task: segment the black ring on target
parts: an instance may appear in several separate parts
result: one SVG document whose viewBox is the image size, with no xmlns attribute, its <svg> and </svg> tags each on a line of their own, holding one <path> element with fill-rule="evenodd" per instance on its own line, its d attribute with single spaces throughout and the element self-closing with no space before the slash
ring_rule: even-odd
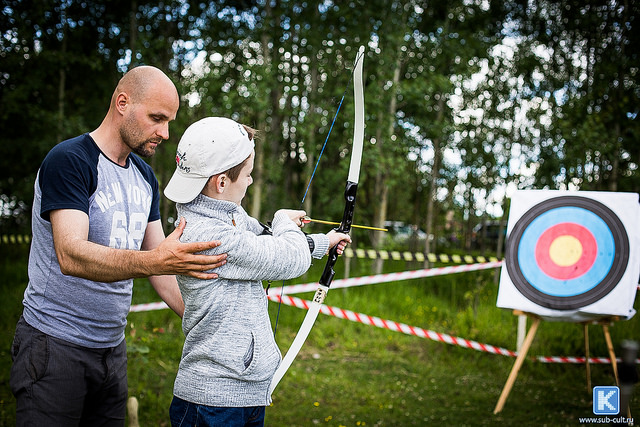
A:
<svg viewBox="0 0 640 427">
<path fill-rule="evenodd" d="M 601 202 L 588 198 L 576 196 L 560 196 L 543 201 L 529 209 L 516 223 L 506 242 L 505 264 L 514 286 L 527 298 L 538 305 L 552 309 L 563 310 L 573 310 L 593 303 L 601 299 L 615 288 L 626 271 L 629 253 L 629 240 L 624 226 L 616 214 Z M 525 242 L 532 236 L 540 236 L 541 232 L 534 229 L 546 227 L 553 222 L 561 223 L 573 221 L 583 216 L 595 219 L 601 231 L 595 231 L 595 235 L 602 235 L 610 248 L 605 249 L 598 247 L 594 263 L 578 282 L 573 282 L 573 293 L 566 295 L 559 293 L 545 291 L 545 287 L 549 290 L 549 283 L 571 284 L 572 280 L 560 281 L 537 271 L 535 275 L 523 271 L 542 270 L 539 266 L 531 267 L 522 263 L 536 263 L 535 254 L 530 250 L 532 242 Z M 584 227 L 591 228 L 594 220 L 586 221 Z M 567 215 L 567 213 L 578 213 L 578 215 Z M 541 217 L 546 219 L 537 222 Z"/>
</svg>

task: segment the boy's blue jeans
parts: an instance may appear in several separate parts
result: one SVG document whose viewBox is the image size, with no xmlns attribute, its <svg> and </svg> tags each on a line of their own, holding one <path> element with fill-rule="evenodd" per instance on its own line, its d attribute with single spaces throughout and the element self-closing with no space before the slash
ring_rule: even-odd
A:
<svg viewBox="0 0 640 427">
<path fill-rule="evenodd" d="M 181 399 L 174 396 L 170 408 L 170 418 L 172 427 L 190 427 L 194 426 L 211 427 L 239 427 L 243 426 L 252 427 L 261 427 L 264 425 L 265 407 L 214 407 L 196 404 Z"/>
</svg>

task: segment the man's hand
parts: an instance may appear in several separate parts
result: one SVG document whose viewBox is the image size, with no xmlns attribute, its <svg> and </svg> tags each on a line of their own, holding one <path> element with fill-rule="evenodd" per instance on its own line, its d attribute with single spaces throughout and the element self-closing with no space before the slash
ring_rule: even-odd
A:
<svg viewBox="0 0 640 427">
<path fill-rule="evenodd" d="M 219 277 L 214 273 L 207 273 L 207 271 L 221 266 L 225 264 L 227 256 L 226 254 L 216 255 L 206 255 L 199 253 L 219 246 L 221 242 L 217 240 L 205 242 L 182 243 L 179 239 L 183 232 L 186 225 L 185 219 L 181 217 L 178 227 L 161 242 L 153 251 L 158 254 L 158 267 L 162 268 L 162 272 L 154 274 L 176 274 L 187 275 L 201 279 L 211 279 Z"/>
</svg>

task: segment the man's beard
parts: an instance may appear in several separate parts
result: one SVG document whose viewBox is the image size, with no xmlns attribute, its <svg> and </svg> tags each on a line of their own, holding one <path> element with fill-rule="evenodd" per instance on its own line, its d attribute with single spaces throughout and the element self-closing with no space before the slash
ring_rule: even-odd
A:
<svg viewBox="0 0 640 427">
<path fill-rule="evenodd" d="M 156 151 L 156 147 L 162 142 L 162 138 L 156 137 L 140 141 L 140 133 L 135 125 L 131 121 L 127 121 L 124 126 L 120 128 L 120 135 L 123 141 L 131 150 L 131 151 L 140 156 L 148 158 L 154 155 Z M 158 144 L 155 146 L 151 144 Z"/>
<path fill-rule="evenodd" d="M 127 144 L 132 150 L 136 154 L 142 157 L 146 158 L 151 157 L 155 154 L 157 146 L 150 145 L 150 143 L 160 144 L 161 140 L 156 138 L 152 138 L 138 143 L 135 146 L 127 142 Z"/>
</svg>

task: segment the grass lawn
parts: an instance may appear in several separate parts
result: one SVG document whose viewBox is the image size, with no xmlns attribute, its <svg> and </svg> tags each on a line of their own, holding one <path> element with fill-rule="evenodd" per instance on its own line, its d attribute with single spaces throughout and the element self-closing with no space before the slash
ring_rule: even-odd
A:
<svg viewBox="0 0 640 427">
<path fill-rule="evenodd" d="M 515 359 L 451 345 L 331 317 L 320 315 L 305 345 L 274 393 L 272 406 L 267 409 L 266 426 L 385 426 L 438 425 L 577 426 L 581 417 L 593 417 L 591 394 L 587 387 L 585 366 L 570 364 L 545 364 L 531 360 L 525 361 L 502 412 L 494 416 L 493 411 Z M 493 270 L 345 289 L 332 289 L 325 304 L 515 350 L 517 320 L 509 311 L 496 308 L 497 285 L 493 282 Z M 145 426 L 169 426 L 168 409 L 183 342 L 180 321 L 170 310 L 130 313 L 126 332 L 129 356 L 129 395 L 138 398 L 140 425 Z M 9 353 L 15 322 L 20 314 L 22 293 L 27 282 L 25 253 L 13 250 L 2 260 L 4 304 L 0 305 L 0 425 L 14 425 L 15 403 L 8 386 L 10 359 Z M 584 356 L 583 327 L 574 323 L 542 322 L 530 351 L 529 356 Z M 281 306 L 276 338 L 284 354 L 293 339 L 304 316 L 304 310 Z M 618 346 L 623 339 L 640 339 L 640 326 L 637 317 L 629 321 L 616 322 L 610 329 L 614 345 Z M 592 385 L 614 385 L 615 381 L 609 364 L 591 365 Z M 607 351 L 601 327 L 593 324 L 590 328 L 591 355 L 607 357 Z M 136 280 L 133 304 L 159 301 L 146 280 Z M 371 274 L 368 261 L 354 261 L 351 266 L 352 276 Z M 400 262 L 386 262 L 384 271 L 399 271 L 417 267 Z M 318 263 L 298 283 L 312 282 L 319 277 L 322 263 Z M 640 419 L 640 392 L 635 391 L 631 414 Z M 278 310 L 277 303 L 269 303 L 273 324 Z M 312 294 L 301 294 L 306 300 Z"/>
</svg>

